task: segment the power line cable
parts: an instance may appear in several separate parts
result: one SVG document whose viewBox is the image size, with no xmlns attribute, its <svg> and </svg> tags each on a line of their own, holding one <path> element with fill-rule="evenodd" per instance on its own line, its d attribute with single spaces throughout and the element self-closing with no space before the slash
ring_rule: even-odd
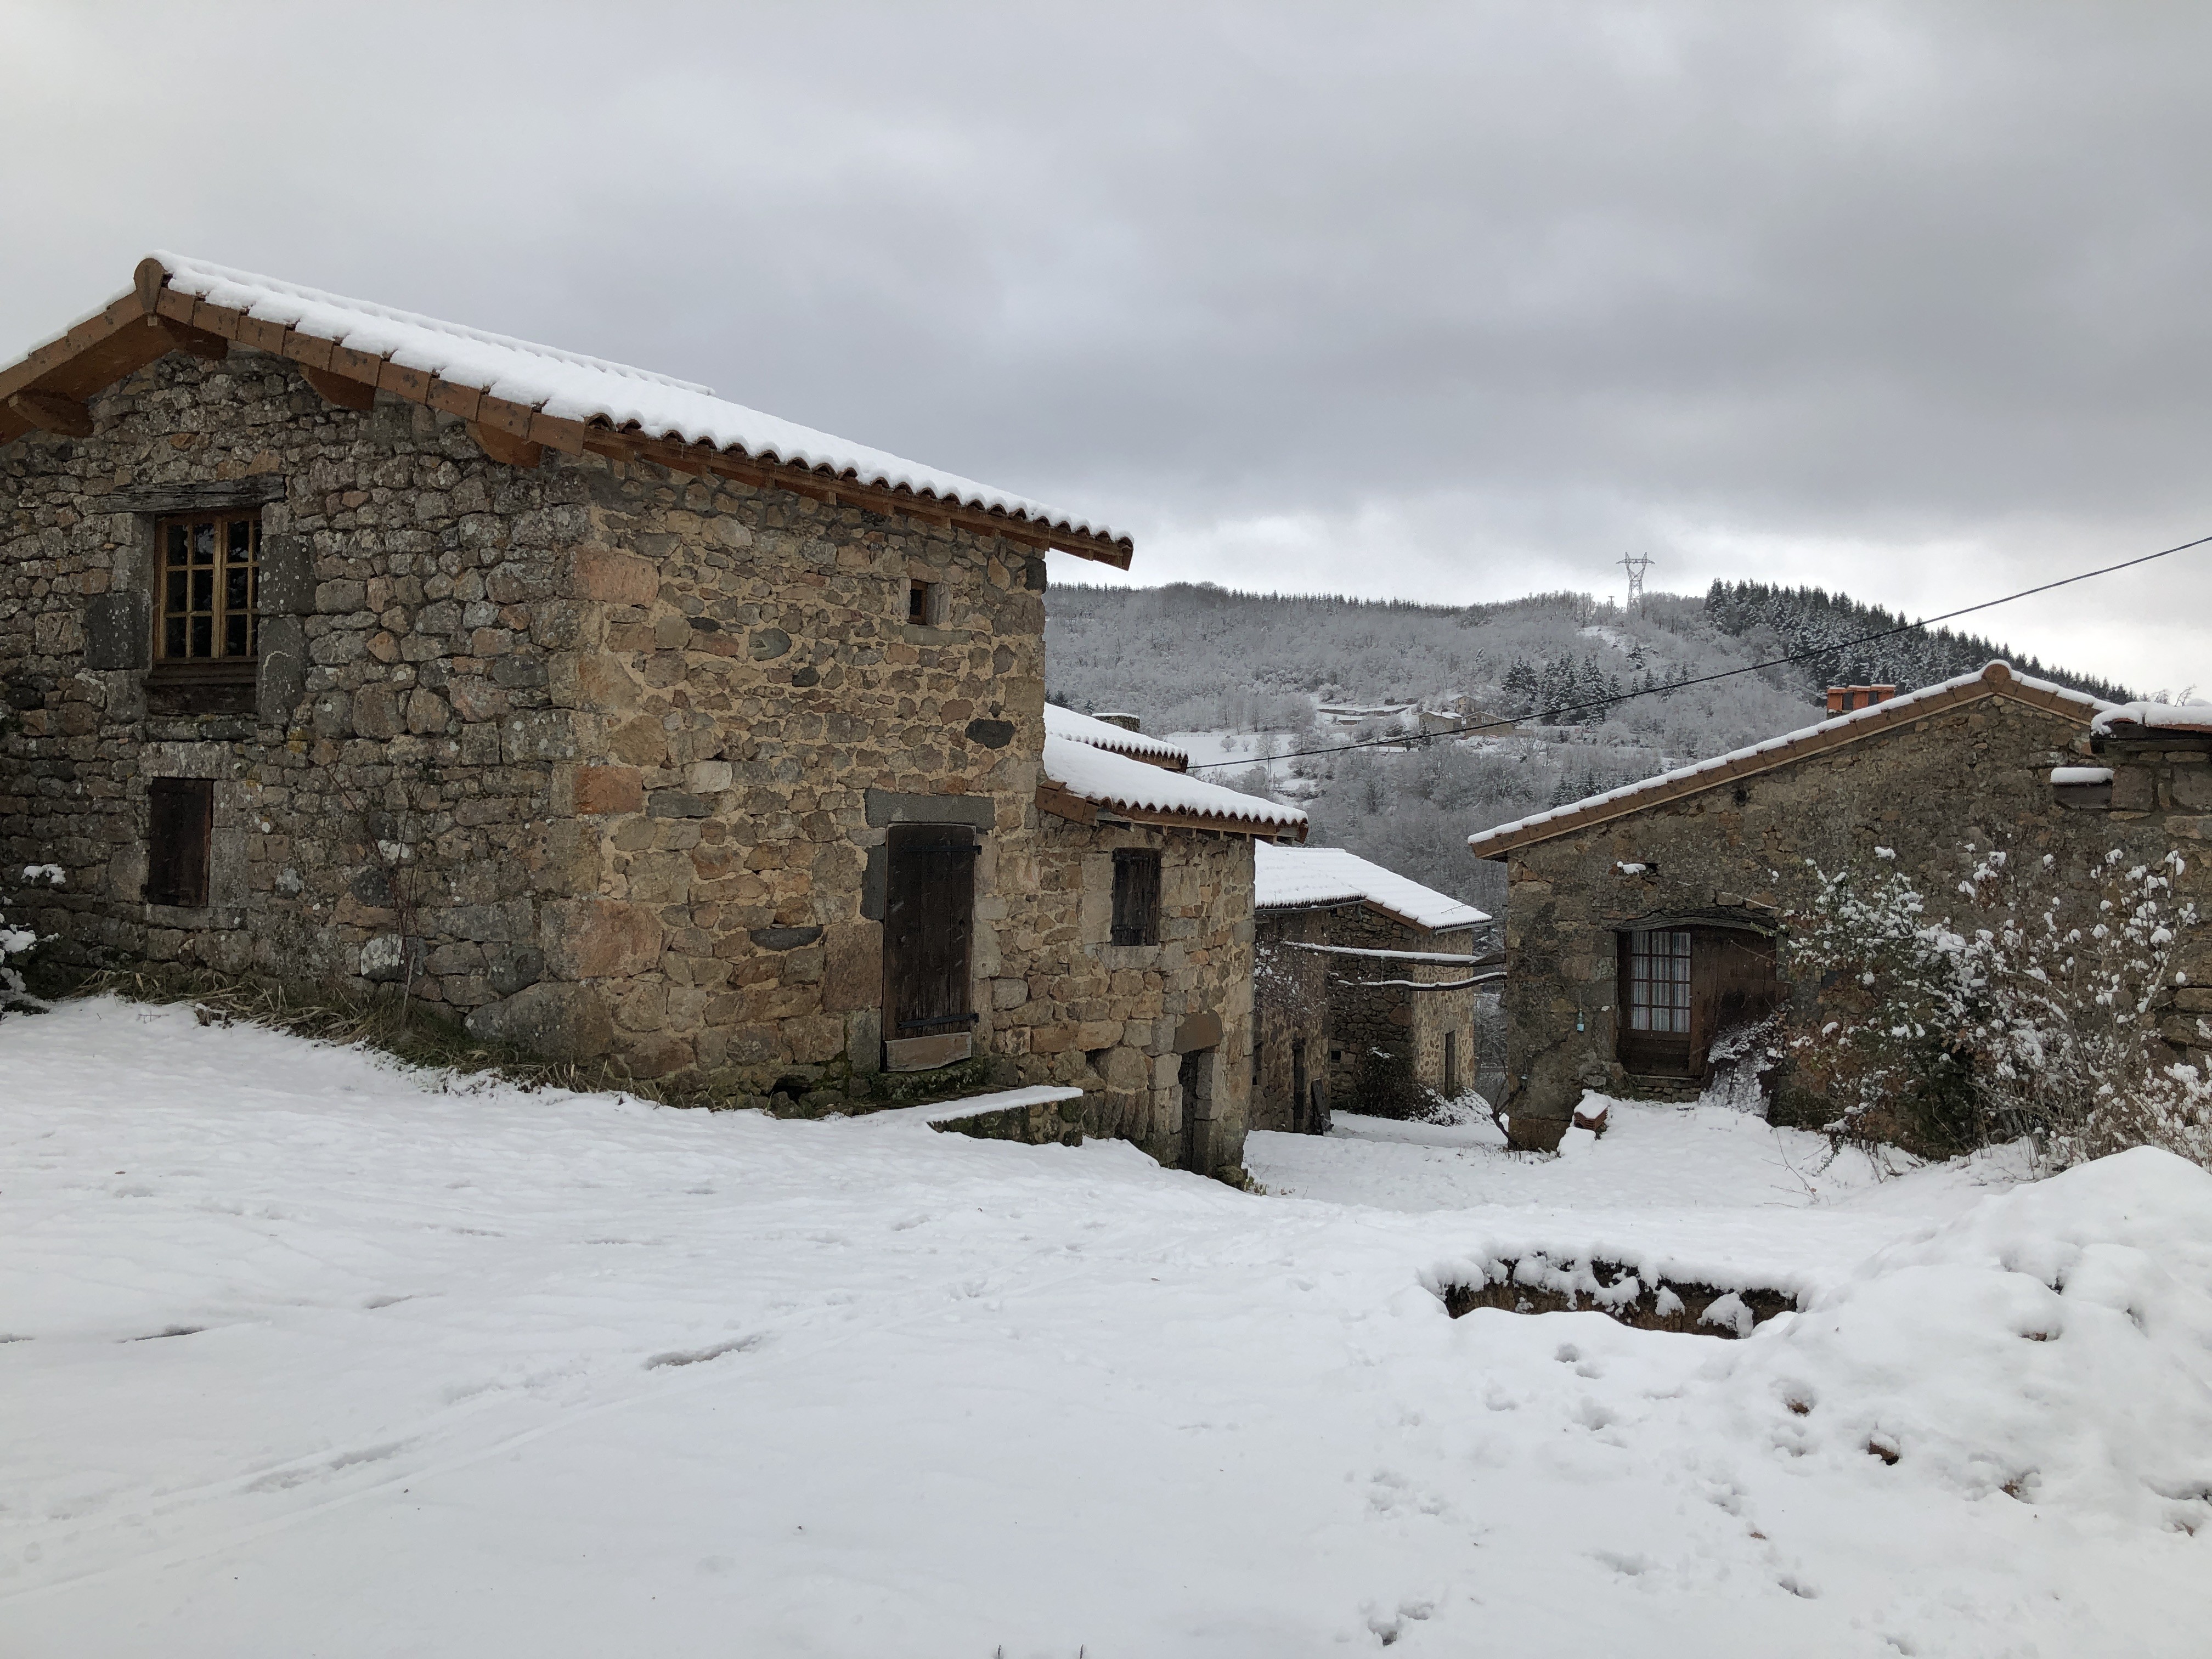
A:
<svg viewBox="0 0 2212 1659">
<path fill-rule="evenodd" d="M 1941 623 L 2212 544 L 2212 534 L 2172 547 L 1932 617 L 1834 643 L 1729 670 L 1535 712 L 1530 715 L 1474 723 L 1435 732 L 1367 739 L 1264 757 L 1267 761 L 1316 757 L 1374 747 L 1401 748 L 1440 738 L 1515 726 L 1523 720 L 1538 724 L 1557 724 L 1555 717 L 1606 708 L 1639 697 L 1666 693 L 1844 652 L 1857 646 L 1923 629 Z M 1261 764 L 1262 757 L 1191 764 L 1188 771 Z"/>
</svg>

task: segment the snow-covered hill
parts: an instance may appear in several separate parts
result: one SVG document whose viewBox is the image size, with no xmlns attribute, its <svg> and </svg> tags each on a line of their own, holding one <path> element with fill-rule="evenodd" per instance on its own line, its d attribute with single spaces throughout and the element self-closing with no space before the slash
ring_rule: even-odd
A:
<svg viewBox="0 0 2212 1659">
<path fill-rule="evenodd" d="M 1508 604 L 1456 608 L 1314 596 L 1259 595 L 1179 583 L 1154 590 L 1062 586 L 1048 593 L 1047 660 L 1052 701 L 1080 709 L 1135 712 L 1152 732 L 1176 733 L 1197 758 L 1255 761 L 1363 738 L 1486 720 L 1486 731 L 1468 740 L 1221 769 L 1212 776 L 1308 806 L 1316 840 L 1340 846 L 1497 914 L 1503 905 L 1503 870 L 1472 860 L 1463 842 L 1474 831 L 1799 727 L 1817 718 L 1830 679 L 1888 678 L 1907 691 L 2010 653 L 1990 640 L 1919 629 L 1856 651 L 1837 642 L 1895 626 L 1900 619 L 1834 594 L 1740 584 L 1695 599 L 1655 593 L 1632 613 L 1583 594 L 1545 593 Z M 1607 707 L 1606 699 L 1644 687 L 1728 672 L 1811 649 L 1821 658 Z M 2106 696 L 2122 690 L 2021 659 L 2021 667 Z"/>
<path fill-rule="evenodd" d="M 1976 1170 L 1930 1169 L 1884 1182 L 1732 1114 L 1617 1106 L 1620 1127 L 1554 1162 L 1513 1158 L 1487 1133 L 1357 1123 L 1330 1139 L 1255 1136 L 1255 1169 L 1295 1195 L 1252 1196 L 1158 1167 L 1126 1144 L 1030 1148 L 935 1133 L 907 1115 L 810 1124 L 496 1086 L 455 1093 L 349 1051 L 104 1000 L 0 1022 L 0 1653 L 178 1659 L 634 1654 L 1296 1659 L 1395 1647 L 1441 1656 L 2197 1655 L 2212 1516 L 2212 1175 L 2140 1152 L 2007 1193 Z M 1430 1287 L 1455 1263 L 1577 1244 L 1802 1287 L 1811 1304 L 1738 1341 L 1630 1330 L 1596 1314 L 1448 1316 Z"/>
</svg>

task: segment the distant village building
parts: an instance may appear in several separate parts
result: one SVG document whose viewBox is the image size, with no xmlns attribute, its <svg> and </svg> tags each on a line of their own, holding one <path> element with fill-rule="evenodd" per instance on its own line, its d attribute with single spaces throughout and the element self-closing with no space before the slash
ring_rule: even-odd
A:
<svg viewBox="0 0 2212 1659">
<path fill-rule="evenodd" d="M 1992 662 L 1985 670 L 1899 696 L 1887 687 L 1839 688 L 1831 701 L 1850 710 L 1806 729 L 1471 836 L 1474 852 L 1509 865 L 1505 994 L 1511 1139 L 1524 1147 L 1555 1146 L 1582 1092 L 1682 1098 L 1710 1080 L 1714 1042 L 1819 987 L 1791 987 L 1783 977 L 1784 915 L 1810 902 L 1820 871 L 1878 866 L 1907 872 L 1924 895 L 1953 892 L 1969 844 L 2069 859 L 2120 845 L 2147 859 L 2180 846 L 2192 866 L 2183 890 L 2212 915 L 2212 890 L 2197 845 L 2212 833 L 2212 710 L 2197 710 L 2201 730 L 2150 704 L 2122 710 Z M 2203 1060 L 2196 1014 L 2212 1012 L 2212 992 L 2183 991 L 2165 1031 L 2178 1055 Z M 1822 1103 L 1806 1100 L 1793 1109 L 1821 1121 Z"/>
<path fill-rule="evenodd" d="M 1304 835 L 1303 813 L 1188 778 L 1166 746 L 1043 707 L 1045 550 L 1127 567 L 1128 538 L 1017 496 L 757 413 L 683 381 L 166 254 L 143 262 L 130 291 L 0 374 L 0 854 L 68 872 L 32 919 L 86 967 L 149 961 L 368 988 L 394 984 L 490 1042 L 597 1061 L 674 1091 L 812 1112 L 866 1103 L 897 1073 L 1081 1086 L 1097 1123 L 1188 1168 L 1234 1173 L 1249 1091 L 1252 840 Z"/>
<path fill-rule="evenodd" d="M 1474 949 L 1486 914 L 1341 849 L 1261 844 L 1255 848 L 1258 953 L 1252 1126 L 1297 1132 L 1325 1131 L 1331 1110 L 1401 1117 L 1472 1088 L 1476 1064 L 1475 1010 L 1480 968 Z"/>
</svg>

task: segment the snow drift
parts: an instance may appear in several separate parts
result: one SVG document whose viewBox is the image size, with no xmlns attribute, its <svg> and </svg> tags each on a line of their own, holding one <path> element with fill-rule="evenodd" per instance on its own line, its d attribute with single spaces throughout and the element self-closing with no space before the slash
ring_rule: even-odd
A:
<svg viewBox="0 0 2212 1659">
<path fill-rule="evenodd" d="M 1783 1317 L 1727 1357 L 1740 1425 L 1776 1436 L 1792 1455 L 1867 1465 L 1935 1482 L 1970 1500 L 2001 1492 L 2031 1504 L 2094 1512 L 2118 1521 L 2195 1531 L 2212 1520 L 2212 1175 L 2165 1151 L 2144 1148 L 2111 1157 L 1984 1201 L 1961 1218 L 1887 1247 L 1796 1317 Z"/>
</svg>

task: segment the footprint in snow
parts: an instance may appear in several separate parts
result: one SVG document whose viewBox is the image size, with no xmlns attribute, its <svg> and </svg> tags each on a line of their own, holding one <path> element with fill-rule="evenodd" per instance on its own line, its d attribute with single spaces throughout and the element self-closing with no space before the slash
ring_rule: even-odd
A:
<svg viewBox="0 0 2212 1659">
<path fill-rule="evenodd" d="M 757 1346 L 763 1340 L 760 1334 L 755 1334 L 702 1349 L 687 1351 L 671 1351 L 651 1356 L 643 1364 L 647 1370 L 684 1366 L 714 1360 L 731 1353 L 746 1351 Z"/>
</svg>

